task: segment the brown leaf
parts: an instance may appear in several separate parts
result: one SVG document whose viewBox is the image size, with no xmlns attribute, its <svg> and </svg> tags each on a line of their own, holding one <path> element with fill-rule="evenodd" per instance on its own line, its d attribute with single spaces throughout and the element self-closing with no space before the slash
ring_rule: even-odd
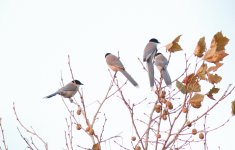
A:
<svg viewBox="0 0 235 150">
<path fill-rule="evenodd" d="M 215 88 L 215 86 L 211 89 L 210 90 L 206 95 L 210 98 L 210 99 L 215 100 L 213 96 L 215 95 L 213 94 L 219 93 L 217 92 L 221 89 L 217 88 Z"/>
<path fill-rule="evenodd" d="M 184 78 L 182 82 L 186 84 L 186 85 L 190 83 L 191 82 L 195 82 L 196 78 L 194 73 L 193 73 L 189 75 Z"/>
<path fill-rule="evenodd" d="M 223 60 L 223 58 L 227 56 L 228 54 L 224 51 L 226 50 L 221 50 L 223 51 L 216 51 L 216 52 L 213 57 L 212 56 L 211 62 L 216 63 Z"/>
<path fill-rule="evenodd" d="M 207 74 L 209 82 L 213 84 L 220 82 L 222 80 L 222 76 L 221 78 L 220 76 L 216 74 L 211 74 L 209 73 Z"/>
<path fill-rule="evenodd" d="M 205 52 L 206 47 L 205 38 L 206 37 L 201 37 L 203 38 L 200 38 L 196 47 L 194 51 L 194 55 L 198 57 L 202 57 L 204 52 Z"/>
<path fill-rule="evenodd" d="M 193 82 L 195 83 L 188 84 L 186 87 L 186 91 L 189 92 L 200 92 L 201 91 L 201 87 L 199 83 L 200 82 Z"/>
<path fill-rule="evenodd" d="M 179 36 L 178 36 L 170 43 L 165 46 L 168 51 L 170 52 L 174 52 L 182 50 L 181 46 L 178 44 L 179 40 L 181 36 L 180 34 Z"/>
<path fill-rule="evenodd" d="M 199 92 L 201 91 L 201 87 L 199 83 L 199 81 L 197 75 L 196 75 L 193 73 L 191 74 L 187 76 L 186 76 L 182 82 L 186 84 L 185 85 L 186 92 Z"/>
<path fill-rule="evenodd" d="M 196 93 L 193 97 L 190 98 L 189 103 L 190 103 L 192 107 L 196 108 L 200 108 L 201 106 L 201 102 L 203 101 L 204 97 L 204 95 Z"/>
<path fill-rule="evenodd" d="M 207 64 L 203 63 L 198 70 L 196 74 L 199 78 L 199 79 L 204 80 L 206 80 L 206 75 L 205 77 L 207 70 Z"/>
<path fill-rule="evenodd" d="M 213 71 L 213 72 L 217 71 L 217 69 L 221 67 L 223 64 L 223 63 L 218 62 L 214 64 L 217 66 L 212 66 L 208 68 L 207 72 Z"/>
<path fill-rule="evenodd" d="M 228 54 L 224 51 L 226 50 L 216 51 L 216 47 L 212 47 L 214 48 L 210 48 L 205 54 L 203 58 L 205 61 L 213 63 L 216 63 L 223 60 L 223 58 L 227 56 Z"/>
<path fill-rule="evenodd" d="M 216 51 L 220 51 L 225 50 L 225 47 L 229 41 L 229 39 L 227 37 L 223 36 L 222 32 L 217 32 L 214 36 L 211 42 L 211 46 L 209 47 L 213 48 L 211 47 L 216 47 Z"/>
<path fill-rule="evenodd" d="M 232 112 L 233 117 L 235 114 L 235 100 L 231 102 Z"/>
</svg>

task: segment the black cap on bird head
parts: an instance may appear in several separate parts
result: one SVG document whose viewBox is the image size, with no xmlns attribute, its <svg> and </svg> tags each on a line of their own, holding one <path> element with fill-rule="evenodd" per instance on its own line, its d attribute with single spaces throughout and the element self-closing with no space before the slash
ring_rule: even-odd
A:
<svg viewBox="0 0 235 150">
<path fill-rule="evenodd" d="M 156 53 L 155 56 L 157 56 L 161 54 L 162 53 Z"/>
<path fill-rule="evenodd" d="M 107 53 L 106 52 L 105 57 L 111 54 L 112 53 Z"/>
<path fill-rule="evenodd" d="M 160 43 L 157 39 L 153 38 L 149 40 L 149 42 Z"/>
<path fill-rule="evenodd" d="M 78 85 L 84 85 L 78 80 L 75 80 L 73 81 L 72 82 Z"/>
</svg>

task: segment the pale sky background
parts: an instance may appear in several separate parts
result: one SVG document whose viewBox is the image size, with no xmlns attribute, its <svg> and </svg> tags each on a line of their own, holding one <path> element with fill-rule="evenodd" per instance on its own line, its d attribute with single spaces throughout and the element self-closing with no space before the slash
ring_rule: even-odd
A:
<svg viewBox="0 0 235 150">
<path fill-rule="evenodd" d="M 65 148 L 64 131 L 66 127 L 65 118 L 69 116 L 59 95 L 48 100 L 42 98 L 60 88 L 61 71 L 65 83 L 70 82 L 71 78 L 67 62 L 67 55 L 70 54 L 74 76 L 82 82 L 87 108 L 91 116 L 98 106 L 96 102 L 104 97 L 109 85 L 110 77 L 104 56 L 107 51 L 115 54 L 119 51 L 123 63 L 129 72 L 139 83 L 140 88 L 136 89 L 129 82 L 125 89 L 127 96 L 132 101 L 137 101 L 154 96 L 149 87 L 147 75 L 140 64 L 137 58 L 142 56 L 144 48 L 150 38 L 157 38 L 161 43 L 160 47 L 173 40 L 177 35 L 182 34 L 180 43 L 184 51 L 173 55 L 168 68 L 173 80 L 182 72 L 185 52 L 192 53 L 200 37 L 205 36 L 208 47 L 214 34 L 221 30 L 230 40 L 226 48 L 229 56 L 224 59 L 224 65 L 219 72 L 223 79 L 219 86 L 223 92 L 229 83 L 235 84 L 234 58 L 235 38 L 235 2 L 231 0 L 141 0 L 121 0 L 117 1 L 105 0 L 94 1 L 88 0 L 84 1 L 78 0 L 0 0 L 0 67 L 1 71 L 0 80 L 1 97 L 0 102 L 0 114 L 4 128 L 7 143 L 10 150 L 14 149 L 23 150 L 26 146 L 15 127 L 20 126 L 16 122 L 12 107 L 14 101 L 20 120 L 28 126 L 32 126 L 49 144 L 49 149 L 56 150 Z M 114 135 L 122 131 L 127 133 L 131 129 L 128 113 L 122 102 L 116 99 L 107 102 L 102 111 L 106 113 L 108 120 L 106 137 L 109 133 Z M 209 149 L 217 149 L 219 145 L 222 150 L 230 150 L 234 146 L 235 122 L 233 117 L 226 126 L 214 132 L 209 139 Z M 211 118 L 212 123 L 222 124 L 230 115 L 230 102 L 235 99 L 233 94 L 215 110 L 215 115 Z M 120 82 L 126 81 L 122 75 L 118 75 Z M 87 139 L 80 139 L 80 142 L 85 143 Z M 165 50 L 161 49 L 164 54 L 168 55 Z M 203 144 L 201 143 L 199 148 L 203 148 Z M 130 139 L 126 136 L 123 140 Z M 127 140 L 124 144 L 130 144 Z M 74 106 L 68 103 L 71 108 Z"/>
</svg>

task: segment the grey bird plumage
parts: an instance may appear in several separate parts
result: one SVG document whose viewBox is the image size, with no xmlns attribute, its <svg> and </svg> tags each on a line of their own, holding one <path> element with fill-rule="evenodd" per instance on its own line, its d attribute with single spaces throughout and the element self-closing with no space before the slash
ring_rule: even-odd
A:
<svg viewBox="0 0 235 150">
<path fill-rule="evenodd" d="M 157 67 L 160 72 L 161 76 L 165 82 L 167 86 L 171 86 L 171 79 L 169 74 L 167 68 L 169 62 L 168 62 L 167 58 L 160 53 L 156 53 L 154 59 L 156 67 Z"/>
<path fill-rule="evenodd" d="M 154 85 L 154 70 L 153 61 L 154 57 L 158 50 L 157 48 L 157 44 L 160 43 L 157 39 L 153 38 L 151 39 L 150 39 L 146 46 L 144 50 L 143 59 L 144 62 L 146 62 L 146 66 L 148 71 L 149 80 L 151 89 Z"/>
<path fill-rule="evenodd" d="M 75 95 L 78 90 L 78 88 L 80 85 L 84 85 L 78 80 L 73 80 L 75 81 L 72 81 L 63 87 L 56 91 L 56 92 L 49 95 L 44 98 L 50 98 L 58 94 L 64 97 L 65 98 L 69 98 L 69 99 Z"/>
<path fill-rule="evenodd" d="M 105 58 L 106 58 L 106 62 L 107 64 L 110 68 L 112 70 L 115 72 L 121 71 L 120 72 L 136 87 L 138 87 L 138 84 L 126 70 L 124 66 L 118 57 L 110 53 L 106 53 Z"/>
</svg>

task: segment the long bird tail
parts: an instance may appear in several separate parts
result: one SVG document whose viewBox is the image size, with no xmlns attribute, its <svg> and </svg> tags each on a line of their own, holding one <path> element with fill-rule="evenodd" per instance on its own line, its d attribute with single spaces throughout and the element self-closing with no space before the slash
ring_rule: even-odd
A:
<svg viewBox="0 0 235 150">
<path fill-rule="evenodd" d="M 132 83 L 135 87 L 138 87 L 138 83 L 134 80 L 128 72 L 124 70 L 121 70 L 123 71 L 119 71 Z"/>
<path fill-rule="evenodd" d="M 57 92 L 54 93 L 49 95 L 43 98 L 50 98 L 58 94 Z"/>
<path fill-rule="evenodd" d="M 161 75 L 165 82 L 167 86 L 171 86 L 171 79 L 169 74 L 167 70 L 168 69 L 164 69 L 161 71 Z"/>
<path fill-rule="evenodd" d="M 154 67 L 152 62 L 150 61 L 148 61 L 147 64 L 148 73 L 150 85 L 151 89 L 154 85 Z"/>
</svg>

